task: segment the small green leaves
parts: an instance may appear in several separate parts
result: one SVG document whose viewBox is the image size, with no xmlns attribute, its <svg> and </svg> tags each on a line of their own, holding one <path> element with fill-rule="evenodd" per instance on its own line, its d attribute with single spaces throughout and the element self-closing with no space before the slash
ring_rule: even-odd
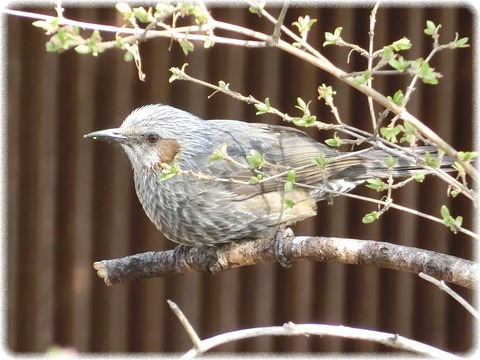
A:
<svg viewBox="0 0 480 360">
<path fill-rule="evenodd" d="M 394 127 L 387 126 L 389 127 L 384 127 L 380 129 L 380 133 L 386 140 L 391 142 L 393 143 L 397 143 L 397 137 L 400 133 L 402 130 L 402 126 L 398 125 Z"/>
<path fill-rule="evenodd" d="M 325 41 L 323 44 L 324 47 L 330 45 L 338 45 L 341 39 L 340 35 L 343 28 L 341 27 L 337 27 L 334 31 L 334 33 L 326 32 L 325 33 Z"/>
<path fill-rule="evenodd" d="M 440 210 L 441 216 L 443 220 L 444 225 L 449 228 L 452 232 L 456 233 L 458 232 L 458 228 L 462 225 L 463 221 L 463 217 L 458 215 L 455 219 L 454 217 L 450 215 L 450 212 L 448 208 L 444 205 L 442 205 Z"/>
<path fill-rule="evenodd" d="M 287 208 L 293 208 L 293 207 L 295 204 L 295 202 L 291 199 L 285 199 L 284 203 L 284 207 Z"/>
<path fill-rule="evenodd" d="M 317 154 L 313 159 L 313 162 L 321 169 L 325 169 L 326 165 L 328 161 L 323 153 L 319 153 L 321 154 Z"/>
<path fill-rule="evenodd" d="M 409 66 L 410 66 L 412 62 L 410 61 L 405 60 L 404 57 L 399 55 L 398 57 L 388 60 L 388 64 L 392 67 L 400 72 L 406 71 Z"/>
<path fill-rule="evenodd" d="M 442 75 L 434 71 L 435 69 L 431 67 L 426 61 L 420 58 L 411 63 L 411 68 L 414 73 L 418 74 L 419 78 L 421 78 L 424 83 L 433 85 L 438 84 L 438 78 L 442 77 Z"/>
<path fill-rule="evenodd" d="M 442 76 L 438 73 L 434 72 L 435 69 L 431 67 L 430 66 L 426 61 L 423 61 L 421 66 L 420 69 L 419 76 L 422 80 L 424 83 L 433 85 L 438 84 L 438 78 Z"/>
<path fill-rule="evenodd" d="M 162 170 L 159 177 L 159 181 L 163 181 L 171 178 L 174 176 L 178 175 L 180 172 L 177 161 L 177 156 L 175 156 L 171 164 L 166 163 L 162 163 L 161 166 L 162 166 Z"/>
<path fill-rule="evenodd" d="M 313 24 L 317 21 L 316 19 L 312 19 L 307 15 L 304 17 L 300 16 L 297 21 L 292 23 L 292 25 L 298 28 L 299 32 L 302 37 L 306 35 L 310 30 Z"/>
<path fill-rule="evenodd" d="M 325 141 L 326 144 L 332 147 L 340 147 L 338 146 L 342 145 L 342 141 L 338 136 L 336 132 L 334 133 L 334 137 L 326 140 Z"/>
<path fill-rule="evenodd" d="M 295 182 L 296 176 L 295 170 L 294 169 L 290 169 L 287 174 L 287 180 L 284 185 L 284 188 L 285 192 L 288 192 L 292 190 Z"/>
<path fill-rule="evenodd" d="M 366 187 L 376 190 L 378 192 L 380 192 L 385 190 L 388 188 L 388 184 L 387 184 L 380 179 L 378 178 L 374 178 L 376 179 L 367 179 L 367 182 Z"/>
<path fill-rule="evenodd" d="M 142 7 L 138 7 L 140 8 L 134 8 L 133 10 L 133 14 L 137 20 L 138 20 L 143 23 L 145 23 L 149 22 L 149 15 L 146 9 Z M 149 8 L 150 15 L 151 17 L 151 8 Z"/>
<path fill-rule="evenodd" d="M 403 105 L 404 97 L 403 91 L 399 89 L 399 90 L 394 93 L 393 97 L 387 96 L 388 99 L 394 103 L 399 106 L 401 106 Z"/>
<path fill-rule="evenodd" d="M 356 85 L 361 85 L 367 83 L 367 82 L 371 77 L 371 72 L 369 71 L 365 71 L 361 74 L 356 76 L 355 75 L 354 82 Z"/>
<path fill-rule="evenodd" d="M 265 2 L 257 2 L 252 6 L 250 6 L 248 10 L 249 10 L 250 13 L 257 14 L 260 18 L 261 14 L 260 13 L 263 8 L 264 8 L 265 4 Z"/>
<path fill-rule="evenodd" d="M 127 20 L 131 17 L 132 13 L 132 9 L 129 4 L 128 4 L 125 2 L 120 2 L 116 4 L 115 7 L 117 10 L 123 16 L 125 20 Z"/>
<path fill-rule="evenodd" d="M 250 149 L 250 154 L 245 156 L 248 164 L 249 164 L 250 168 L 255 169 L 261 169 L 264 163 L 264 159 L 262 155 L 256 150 L 254 149 Z"/>
<path fill-rule="evenodd" d="M 251 176 L 249 180 L 250 184 L 254 185 L 259 183 L 263 178 L 263 174 L 258 174 L 255 176 Z"/>
<path fill-rule="evenodd" d="M 50 35 L 56 33 L 58 29 L 59 19 L 56 17 L 49 20 L 42 20 L 34 21 L 32 24 L 33 26 L 41 28 L 46 32 L 46 35 Z"/>
<path fill-rule="evenodd" d="M 405 142 L 406 142 L 412 145 L 415 142 L 416 138 L 417 131 L 415 127 L 413 125 L 406 121 L 404 121 L 403 126 L 403 132 L 404 134 L 400 140 L 400 143 Z"/>
<path fill-rule="evenodd" d="M 206 38 L 205 36 L 204 44 L 204 48 L 207 49 L 212 48 L 215 44 L 215 42 L 213 38 L 214 37 L 208 36 Z"/>
<path fill-rule="evenodd" d="M 194 50 L 194 46 L 192 42 L 186 37 L 184 37 L 179 40 L 179 43 L 181 47 L 184 54 L 187 55 Z"/>
<path fill-rule="evenodd" d="M 424 160 L 427 165 L 433 168 L 438 168 L 440 165 L 438 158 L 436 158 L 432 157 L 429 151 L 426 151 L 424 156 Z"/>
<path fill-rule="evenodd" d="M 227 148 L 228 146 L 226 142 L 225 141 L 222 145 L 221 149 L 215 149 L 210 157 L 207 162 L 209 163 L 212 162 L 220 160 L 225 159 L 227 152 Z"/>
<path fill-rule="evenodd" d="M 335 94 L 336 96 L 336 91 L 333 90 L 332 86 L 328 86 L 323 83 L 322 84 L 322 85 L 318 87 L 318 91 L 319 95 L 318 98 L 319 100 L 324 99 L 327 101 L 332 99 Z"/>
<path fill-rule="evenodd" d="M 305 101 L 299 97 L 297 97 L 297 105 L 295 107 L 300 110 L 304 113 L 302 117 L 293 117 L 292 120 L 295 125 L 303 127 L 307 127 L 313 125 L 316 120 L 316 116 L 310 114 L 309 106 L 311 102 L 305 103 Z"/>
<path fill-rule="evenodd" d="M 169 70 L 172 74 L 169 79 L 169 83 L 171 83 L 176 80 L 181 80 L 184 78 L 185 70 L 188 65 L 188 63 L 184 63 L 181 69 L 177 67 L 171 67 Z"/>
<path fill-rule="evenodd" d="M 254 104 L 255 108 L 259 111 L 256 112 L 256 115 L 259 115 L 264 114 L 269 112 L 271 108 L 269 98 L 267 97 L 264 102 L 263 104 Z"/>
<path fill-rule="evenodd" d="M 458 151 L 457 156 L 459 160 L 466 162 L 470 162 L 478 155 L 476 151 L 470 152 Z"/>
<path fill-rule="evenodd" d="M 385 165 L 389 168 L 393 168 L 397 163 L 397 159 L 393 158 L 393 156 L 389 155 L 384 161 Z"/>
<path fill-rule="evenodd" d="M 427 20 L 426 23 L 426 27 L 424 30 L 424 32 L 425 34 L 430 36 L 437 35 L 442 25 L 438 25 L 438 27 L 433 21 Z"/>
<path fill-rule="evenodd" d="M 226 81 L 220 80 L 218 83 L 218 87 L 223 90 L 230 90 L 228 89 L 229 87 L 229 83 L 224 82 Z"/>
<path fill-rule="evenodd" d="M 470 46 L 471 45 L 467 44 L 469 39 L 470 38 L 466 37 L 458 39 L 458 33 L 455 33 L 455 38 L 452 44 L 453 44 L 453 47 L 458 48 L 465 48 Z"/>
<path fill-rule="evenodd" d="M 414 177 L 414 178 L 417 182 L 421 183 L 423 182 L 425 178 L 425 174 L 421 172 L 417 172 Z"/>
<path fill-rule="evenodd" d="M 371 223 L 378 219 L 378 212 L 376 211 L 372 211 L 372 212 L 365 214 L 363 218 L 362 219 L 362 223 L 367 224 Z"/>
<path fill-rule="evenodd" d="M 99 56 L 97 55 L 105 49 L 100 45 L 102 38 L 101 40 L 100 32 L 96 29 L 95 29 L 89 39 L 86 40 L 86 44 L 82 44 L 75 47 L 75 49 L 78 53 L 85 54 L 91 53 L 94 56 Z"/>
<path fill-rule="evenodd" d="M 393 42 L 391 45 L 392 49 L 396 51 L 407 50 L 411 48 L 412 46 L 411 42 L 408 38 L 404 37 L 403 38 Z"/>
</svg>

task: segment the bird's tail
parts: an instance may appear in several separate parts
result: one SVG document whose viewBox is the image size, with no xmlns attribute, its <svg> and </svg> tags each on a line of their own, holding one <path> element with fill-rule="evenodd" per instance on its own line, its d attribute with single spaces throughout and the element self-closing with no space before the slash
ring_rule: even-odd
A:
<svg viewBox="0 0 480 360">
<path fill-rule="evenodd" d="M 358 180 L 364 180 L 370 178 L 387 178 L 391 175 L 393 177 L 406 177 L 421 173 L 427 174 L 433 172 L 428 166 L 432 168 L 440 168 L 446 171 L 455 171 L 451 165 L 455 162 L 452 158 L 446 155 L 439 155 L 437 147 L 432 146 L 422 146 L 406 150 L 407 157 L 393 156 L 389 160 L 389 155 L 383 150 L 372 149 L 358 156 L 356 164 L 345 168 L 336 174 L 335 178 L 348 178 Z M 388 163 L 393 160 L 393 167 Z M 425 166 L 426 161 L 429 165 Z M 361 161 L 358 161 L 360 157 Z"/>
</svg>

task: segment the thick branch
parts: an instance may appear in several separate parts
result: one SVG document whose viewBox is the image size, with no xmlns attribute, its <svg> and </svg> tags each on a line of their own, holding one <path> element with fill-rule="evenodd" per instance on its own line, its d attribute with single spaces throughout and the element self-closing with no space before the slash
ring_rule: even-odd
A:
<svg viewBox="0 0 480 360">
<path fill-rule="evenodd" d="M 285 240 L 283 253 L 291 261 L 303 260 L 333 262 L 345 264 L 366 265 L 416 273 L 422 272 L 438 279 L 453 283 L 467 288 L 473 288 L 477 274 L 477 263 L 452 256 L 421 249 L 371 240 L 360 240 L 344 238 L 324 237 L 302 237 Z M 276 261 L 271 239 L 260 239 L 226 244 L 216 247 L 207 246 L 197 247 L 180 246 L 173 250 L 154 252 L 148 252 L 111 260 L 104 260 L 93 264 L 98 276 L 102 278 L 107 285 L 145 278 L 160 277 L 177 273 L 177 269 L 183 274 L 194 271 L 199 272 L 217 273 L 238 267 L 257 264 L 270 261 Z"/>
</svg>

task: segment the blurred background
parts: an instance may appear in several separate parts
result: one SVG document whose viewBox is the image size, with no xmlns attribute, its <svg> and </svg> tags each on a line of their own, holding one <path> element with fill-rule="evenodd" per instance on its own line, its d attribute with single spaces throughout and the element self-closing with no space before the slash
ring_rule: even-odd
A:
<svg viewBox="0 0 480 360">
<path fill-rule="evenodd" d="M 177 81 L 170 84 L 168 68 L 189 62 L 187 73 L 213 83 L 223 80 L 234 90 L 261 100 L 269 96 L 272 106 L 295 116 L 296 96 L 313 101 L 309 109 L 323 121 L 334 122 L 331 112 L 318 98 L 317 87 L 325 82 L 337 91 L 335 101 L 344 122 L 371 131 L 366 98 L 322 71 L 274 48 L 246 49 L 218 44 L 208 51 L 200 44 L 186 57 L 178 45 L 162 38 L 140 44 L 146 82 L 139 81 L 134 64 L 123 61 L 123 52 L 112 49 L 96 57 L 69 51 L 59 54 L 45 52 L 46 34 L 31 25 L 33 20 L 6 15 L 7 47 L 6 105 L 8 198 L 7 259 L 7 348 L 15 352 L 43 352 L 53 346 L 71 347 L 82 352 L 185 352 L 193 345 L 166 303 L 167 298 L 177 303 L 202 338 L 238 329 L 295 322 L 337 324 L 395 333 L 450 351 L 467 352 L 472 346 L 472 319 L 467 311 L 443 292 L 413 274 L 360 266 L 297 261 L 289 270 L 274 262 L 213 275 L 191 274 L 106 286 L 92 268 L 92 262 L 147 251 L 174 248 L 150 223 L 136 198 L 129 161 L 119 148 L 81 138 L 90 131 L 119 126 L 128 113 L 140 105 L 162 102 L 184 109 L 205 118 L 230 118 L 253 122 L 282 123 L 275 116 L 255 116 L 256 109 L 219 93 L 208 99 L 211 91 L 192 83 Z M 319 235 L 370 239 L 423 248 L 472 260 L 472 240 L 426 220 L 393 210 L 368 226 L 360 222 L 364 214 L 377 209 L 373 204 L 337 197 L 331 206 L 320 202 L 318 216 L 295 226 L 296 235 Z M 471 151 L 473 122 L 472 48 L 442 51 L 433 58 L 432 66 L 444 75 L 437 87 L 418 83 L 408 109 L 457 149 Z M 413 42 L 413 48 L 404 54 L 408 59 L 425 58 L 431 49 L 431 38 L 422 33 L 427 19 L 441 25 L 440 43 L 452 41 L 456 32 L 472 40 L 473 12 L 467 8 L 379 8 L 375 32 L 375 49 L 406 36 Z M 322 47 L 325 32 L 343 26 L 342 38 L 368 49 L 369 7 L 353 8 L 291 7 L 284 23 L 288 25 L 307 14 L 316 20 L 308 40 L 328 58 L 346 71 L 363 70 L 367 62 L 354 52 L 347 64 L 348 48 Z M 243 352 L 377 352 L 390 350 L 378 344 L 325 337 L 262 337 L 224 345 L 216 351 Z M 447 204 L 454 215 L 463 214 L 465 227 L 472 228 L 472 205 L 460 196 L 453 200 L 447 197 L 446 185 L 432 176 L 421 185 L 411 183 L 393 194 L 397 202 L 439 217 L 441 204 Z M 244 8 L 211 8 L 213 18 L 272 33 L 273 25 Z M 123 21 L 112 6 L 101 8 L 67 8 L 64 14 L 68 18 L 95 23 L 120 25 Z M 401 76 L 375 76 L 374 86 L 387 96 L 405 88 L 411 78 Z M 323 141 L 333 133 L 309 129 L 309 134 Z M 55 15 L 52 8 L 21 8 L 27 11 Z M 378 194 L 362 187 L 354 192 L 374 197 Z M 472 291 L 455 287 L 468 300 L 472 301 Z M 277 17 L 279 8 L 269 9 Z"/>
</svg>

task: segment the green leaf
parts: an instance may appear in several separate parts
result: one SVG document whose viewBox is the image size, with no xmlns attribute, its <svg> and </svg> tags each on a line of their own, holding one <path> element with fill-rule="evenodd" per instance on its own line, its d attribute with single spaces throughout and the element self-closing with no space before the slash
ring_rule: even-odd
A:
<svg viewBox="0 0 480 360">
<path fill-rule="evenodd" d="M 319 95 L 318 99 L 321 100 L 321 99 L 325 99 L 333 97 L 336 93 L 337 92 L 332 89 L 332 86 L 328 86 L 322 83 L 322 85 L 318 87 L 318 91 Z"/>
<path fill-rule="evenodd" d="M 125 20 L 126 20 L 131 17 L 132 11 L 132 10 L 129 4 L 125 2 L 120 2 L 116 4 L 115 7 L 120 14 L 122 14 Z"/>
<path fill-rule="evenodd" d="M 286 183 L 285 181 L 284 187 L 284 191 L 287 192 L 291 191 L 293 188 L 294 182 L 292 181 L 287 181 Z"/>
<path fill-rule="evenodd" d="M 424 156 L 424 160 L 427 165 L 432 167 L 433 168 L 438 168 L 440 165 L 439 161 L 437 158 L 433 158 L 430 153 L 431 152 L 426 151 Z"/>
<path fill-rule="evenodd" d="M 147 23 L 148 21 L 148 14 L 146 9 L 142 7 L 138 7 L 140 8 L 135 8 L 133 9 L 133 13 L 136 19 L 143 23 Z"/>
<path fill-rule="evenodd" d="M 413 62 L 405 60 L 402 56 L 398 56 L 397 58 L 392 59 L 388 61 L 388 64 L 393 68 L 401 72 L 405 71 L 412 63 Z"/>
<path fill-rule="evenodd" d="M 409 39 L 405 37 L 403 37 L 403 38 L 393 42 L 391 46 L 396 51 L 407 50 L 411 48 L 412 46 L 412 45 Z"/>
<path fill-rule="evenodd" d="M 325 169 L 327 162 L 328 162 L 323 153 L 319 153 L 321 154 L 317 154 L 313 159 L 313 161 L 319 168 L 324 169 Z"/>
<path fill-rule="evenodd" d="M 295 203 L 293 200 L 289 199 L 285 199 L 284 204 L 285 208 L 294 208 L 292 207 L 296 204 Z"/>
<path fill-rule="evenodd" d="M 292 23 L 292 25 L 297 27 L 299 31 L 300 34 L 302 35 L 308 32 L 311 28 L 313 24 L 317 21 L 316 19 L 312 19 L 307 15 L 304 17 L 300 16 L 297 21 Z"/>
<path fill-rule="evenodd" d="M 403 105 L 404 97 L 403 91 L 399 89 L 399 90 L 394 93 L 393 97 L 387 96 L 388 99 L 394 103 L 399 106 L 401 106 Z"/>
<path fill-rule="evenodd" d="M 433 22 L 429 20 L 427 20 L 426 23 L 426 29 L 425 27 L 424 32 L 426 35 L 433 36 L 437 36 L 439 31 L 442 26 L 440 23 L 438 26 Z"/>
<path fill-rule="evenodd" d="M 86 54 L 91 53 L 91 50 L 89 46 L 84 44 L 82 44 L 75 47 L 75 51 L 81 54 Z"/>
<path fill-rule="evenodd" d="M 212 37 L 208 36 L 206 38 L 205 36 L 204 44 L 204 48 L 207 49 L 212 48 L 215 44 L 215 42 Z"/>
<path fill-rule="evenodd" d="M 250 177 L 249 182 L 254 185 L 259 183 L 262 180 L 263 176 L 262 174 L 258 174 L 255 176 Z"/>
<path fill-rule="evenodd" d="M 292 118 L 292 122 L 296 125 L 300 127 L 306 127 L 311 126 L 315 123 L 316 119 L 316 116 L 313 115 L 309 116 L 306 115 L 302 117 L 294 117 Z"/>
<path fill-rule="evenodd" d="M 380 179 L 378 178 L 374 178 L 376 179 L 367 179 L 367 182 L 366 187 L 370 188 L 379 192 L 386 190 L 388 187 L 388 185 Z"/>
<path fill-rule="evenodd" d="M 389 155 L 384 161 L 386 165 L 388 168 L 392 168 L 396 165 L 397 161 L 398 160 L 392 157 L 394 156 Z"/>
<path fill-rule="evenodd" d="M 338 136 L 336 132 L 334 133 L 334 137 L 326 140 L 325 141 L 326 144 L 332 147 L 340 147 L 338 146 L 342 145 L 342 141 Z"/>
<path fill-rule="evenodd" d="M 430 66 L 426 61 L 422 61 L 418 74 L 424 83 L 433 85 L 438 84 L 438 79 L 441 75 L 435 72 L 434 73 L 434 68 L 430 67 Z"/>
<path fill-rule="evenodd" d="M 376 211 L 372 211 L 372 212 L 365 214 L 363 218 L 362 219 L 362 223 L 367 224 L 371 223 L 378 219 L 378 212 Z"/>
<path fill-rule="evenodd" d="M 230 83 L 227 83 L 222 80 L 221 79 L 218 83 L 218 87 L 222 89 L 223 90 L 228 90 L 229 84 Z"/>
<path fill-rule="evenodd" d="M 194 46 L 192 42 L 186 37 L 185 37 L 181 39 L 180 39 L 179 43 L 185 55 L 188 55 L 188 53 L 193 51 L 194 50 Z"/>
<path fill-rule="evenodd" d="M 295 107 L 304 112 L 308 111 L 308 107 L 311 102 L 310 100 L 307 105 L 303 99 L 302 99 L 299 97 L 297 97 L 297 104 Z"/>
<path fill-rule="evenodd" d="M 256 115 L 259 115 L 264 114 L 269 112 L 271 108 L 269 98 L 267 97 L 264 102 L 263 104 L 254 104 L 255 108 L 259 111 L 256 112 Z"/>
<path fill-rule="evenodd" d="M 381 56 L 382 54 L 382 59 L 387 62 L 394 59 L 395 58 L 395 54 L 391 46 L 384 46 L 383 49 Z"/>
<path fill-rule="evenodd" d="M 264 162 L 263 156 L 256 150 L 254 149 L 250 149 L 250 155 L 247 155 L 246 158 L 247 162 L 252 169 L 259 169 L 263 166 Z"/>
<path fill-rule="evenodd" d="M 296 173 L 294 169 L 290 169 L 287 174 L 287 177 L 288 181 L 293 182 L 295 182 L 296 178 Z"/>
<path fill-rule="evenodd" d="M 343 28 L 341 27 L 337 27 L 334 31 L 334 33 L 326 32 L 325 33 L 325 41 L 323 44 L 324 47 L 330 45 L 338 45 L 341 39 L 340 35 Z"/>
<path fill-rule="evenodd" d="M 442 205 L 441 208 L 441 215 L 444 220 L 445 220 L 445 219 L 450 217 L 450 213 L 448 209 L 445 205 Z"/>
<path fill-rule="evenodd" d="M 357 85 L 361 85 L 366 83 L 371 77 L 371 73 L 370 71 L 366 71 L 359 75 L 354 78 L 354 83 Z"/>
<path fill-rule="evenodd" d="M 174 176 L 178 175 L 180 171 L 178 167 L 177 158 L 177 156 L 175 156 L 171 164 L 166 163 L 162 163 L 161 166 L 162 166 L 162 170 L 159 177 L 159 181 L 164 181 L 173 177 Z"/>
<path fill-rule="evenodd" d="M 417 182 L 421 183 L 423 182 L 425 178 L 425 174 L 421 172 L 417 172 L 414 177 Z"/>
<path fill-rule="evenodd" d="M 132 52 L 128 51 L 126 51 L 124 55 L 124 60 L 125 62 L 129 62 L 133 60 L 134 58 L 134 56 Z"/>
<path fill-rule="evenodd" d="M 261 14 L 260 13 L 263 8 L 264 8 L 265 4 L 265 2 L 259 3 L 261 2 L 256 2 L 254 6 L 250 6 L 248 10 L 249 10 L 250 13 L 257 14 L 260 18 Z"/>
<path fill-rule="evenodd" d="M 177 67 L 171 67 L 169 70 L 172 74 L 169 79 L 169 83 L 171 83 L 176 80 L 182 80 L 184 76 L 183 75 L 185 72 L 185 70 L 188 65 L 188 63 L 184 63 L 181 69 Z"/>
<path fill-rule="evenodd" d="M 397 136 L 401 133 L 402 129 L 403 128 L 399 125 L 398 125 L 394 127 L 384 127 L 380 129 L 380 132 L 383 137 L 388 141 L 392 142 L 393 143 L 397 143 Z"/>
<path fill-rule="evenodd" d="M 468 43 L 469 38 L 467 37 L 463 37 L 465 38 L 458 39 L 458 33 L 456 33 L 455 39 L 453 43 L 454 47 L 459 48 L 465 48 L 470 46 Z"/>
<path fill-rule="evenodd" d="M 468 162 L 472 161 L 478 154 L 476 151 L 470 152 L 458 151 L 457 156 L 461 161 Z"/>
</svg>

